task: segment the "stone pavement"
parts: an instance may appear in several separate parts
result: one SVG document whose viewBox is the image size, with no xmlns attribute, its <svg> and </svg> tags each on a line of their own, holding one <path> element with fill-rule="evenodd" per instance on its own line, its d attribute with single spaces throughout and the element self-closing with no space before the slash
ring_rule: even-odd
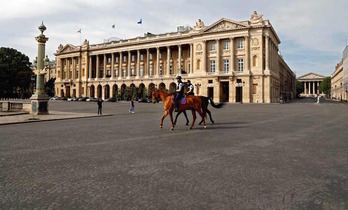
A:
<svg viewBox="0 0 348 210">
<path fill-rule="evenodd" d="M 129 104 L 121 103 L 105 103 L 103 112 L 113 116 L 97 118 L 87 118 L 0 126 L 0 209 L 239 209 L 348 209 L 348 105 L 330 103 L 316 104 L 300 100 L 292 103 L 282 104 L 229 104 L 221 109 L 210 108 L 215 121 L 214 125 L 209 122 L 206 129 L 196 124 L 194 130 L 188 130 L 183 117 L 179 117 L 177 127 L 171 132 L 168 116 L 164 122 L 164 129 L 159 129 L 160 119 L 163 113 L 163 104 L 149 104 L 135 103 L 135 114 L 129 114 Z M 95 103 L 81 102 L 51 102 L 51 110 L 66 112 L 80 112 L 93 114 L 97 111 Z M 189 119 L 193 117 L 188 113 Z"/>
</svg>

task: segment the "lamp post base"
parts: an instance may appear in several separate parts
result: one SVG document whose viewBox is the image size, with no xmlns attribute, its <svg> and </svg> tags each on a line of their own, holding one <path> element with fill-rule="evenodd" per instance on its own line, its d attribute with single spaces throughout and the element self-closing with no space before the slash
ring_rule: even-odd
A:
<svg viewBox="0 0 348 210">
<path fill-rule="evenodd" d="M 48 109 L 48 105 L 49 97 L 47 96 L 43 96 L 33 95 L 31 98 L 31 114 L 34 115 L 47 115 L 49 114 Z"/>
</svg>

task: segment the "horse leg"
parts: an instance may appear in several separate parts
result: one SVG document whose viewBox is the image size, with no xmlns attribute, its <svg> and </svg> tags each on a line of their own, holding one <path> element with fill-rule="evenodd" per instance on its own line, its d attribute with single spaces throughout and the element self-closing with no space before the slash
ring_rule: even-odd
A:
<svg viewBox="0 0 348 210">
<path fill-rule="evenodd" d="M 174 128 L 174 126 L 173 119 L 172 112 L 169 112 L 170 119 L 172 124 L 171 130 L 175 129 Z"/>
<path fill-rule="evenodd" d="M 209 114 L 210 120 L 214 125 L 214 120 L 212 118 L 211 113 L 207 108 L 207 113 Z"/>
<path fill-rule="evenodd" d="M 205 118 L 203 117 L 205 117 L 202 112 L 201 109 L 197 109 L 197 111 L 200 115 L 202 117 L 203 123 L 204 128 L 206 128 Z"/>
<path fill-rule="evenodd" d="M 185 117 L 187 122 L 186 121 L 186 126 L 189 125 L 189 122 L 186 111 L 183 111 Z"/>
<path fill-rule="evenodd" d="M 168 115 L 168 113 L 166 110 L 162 116 L 160 126 L 161 129 L 163 126 L 163 122 L 164 118 Z"/>
<path fill-rule="evenodd" d="M 190 129 L 192 129 L 194 125 L 196 118 L 196 112 L 193 108 L 191 111 L 192 111 L 193 121 L 191 126 Z"/>
<path fill-rule="evenodd" d="M 178 112 L 176 115 L 174 123 L 175 126 L 177 121 L 178 116 L 183 112 Z M 185 117 L 186 115 L 184 111 Z"/>
</svg>

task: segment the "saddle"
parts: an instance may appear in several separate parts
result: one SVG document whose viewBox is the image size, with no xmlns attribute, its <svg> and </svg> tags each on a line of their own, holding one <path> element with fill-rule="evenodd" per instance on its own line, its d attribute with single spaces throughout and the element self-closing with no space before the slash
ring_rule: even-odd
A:
<svg viewBox="0 0 348 210">
<path fill-rule="evenodd" d="M 186 96 L 182 97 L 181 98 L 179 101 L 179 105 L 184 104 L 186 104 Z M 175 104 L 174 98 L 175 98 L 173 94 L 172 96 L 171 100 L 172 98 L 172 103 Z"/>
</svg>

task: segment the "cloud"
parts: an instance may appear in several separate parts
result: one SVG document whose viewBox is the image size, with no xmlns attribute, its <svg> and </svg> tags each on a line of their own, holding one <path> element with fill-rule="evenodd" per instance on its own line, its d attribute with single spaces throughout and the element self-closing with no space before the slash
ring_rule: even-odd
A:
<svg viewBox="0 0 348 210">
<path fill-rule="evenodd" d="M 189 25 L 193 26 L 198 18 L 202 19 L 207 26 L 224 17 L 238 21 L 249 20 L 251 13 L 255 10 L 264 14 L 264 19 L 269 19 L 277 32 L 282 42 L 280 48 L 286 62 L 299 75 L 312 71 L 327 75 L 331 74 L 336 64 L 342 57 L 342 51 L 345 46 L 348 24 L 348 14 L 345 10 L 348 6 L 348 0 L 294 0 L 290 1 L 280 0 L 248 0 L 244 1 L 228 0 L 204 1 L 190 0 L 146 0 L 128 1 L 102 0 L 98 1 L 88 0 L 52 0 L 48 1 L 40 0 L 18 0 L 4 2 L 0 10 L 0 28 L 5 29 L 0 32 L 0 46 L 7 46 L 16 48 L 26 54 L 32 59 L 36 56 L 37 47 L 34 37 L 39 34 L 37 28 L 43 19 L 47 28 L 46 35 L 50 38 L 47 43 L 46 53 L 52 58 L 59 44 L 65 44 L 69 43 L 77 45 L 86 38 L 92 43 L 101 43 L 105 39 L 115 36 L 124 39 L 140 36 L 146 32 L 159 33 L 174 32 L 179 25 Z M 142 17 L 143 25 L 141 26 L 135 23 Z M 76 33 L 78 29 L 82 29 L 82 35 Z M 115 30 L 111 27 L 115 23 Z"/>
</svg>

